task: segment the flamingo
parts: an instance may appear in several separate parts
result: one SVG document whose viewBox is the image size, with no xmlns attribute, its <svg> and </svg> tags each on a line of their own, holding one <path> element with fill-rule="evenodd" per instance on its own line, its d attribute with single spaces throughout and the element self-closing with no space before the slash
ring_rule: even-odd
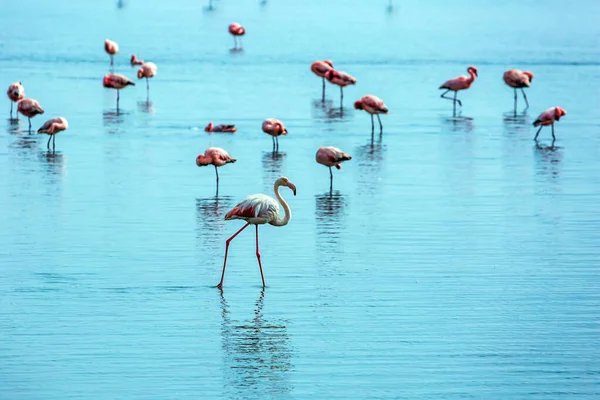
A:
<svg viewBox="0 0 600 400">
<path fill-rule="evenodd" d="M 340 102 L 340 108 L 342 107 L 343 99 L 343 88 L 348 85 L 352 85 L 356 84 L 356 79 L 350 75 L 344 72 L 335 70 L 332 68 L 325 73 L 325 78 L 331 83 L 340 86 L 340 95 L 341 93 Z"/>
<path fill-rule="evenodd" d="M 198 155 L 196 159 L 196 165 L 199 167 L 210 165 L 213 165 L 215 168 L 217 187 L 218 186 L 219 178 L 217 168 L 230 163 L 235 163 L 237 160 L 233 158 L 222 148 L 213 147 L 207 149 L 204 154 Z"/>
<path fill-rule="evenodd" d="M 463 76 L 459 76 L 455 78 L 449 80 L 443 83 L 438 89 L 447 89 L 440 97 L 454 101 L 453 102 L 453 115 L 456 115 L 456 101 L 462 108 L 462 103 L 457 97 L 457 93 L 458 91 L 470 88 L 470 87 L 475 80 L 478 75 L 477 72 L 477 68 L 473 66 L 468 66 L 467 71 L 471 77 Z M 454 91 L 454 97 L 452 98 L 444 96 L 450 91 Z"/>
<path fill-rule="evenodd" d="M 514 112 L 516 116 L 517 110 L 517 89 L 520 88 L 526 103 L 526 109 L 529 108 L 528 100 L 524 91 L 524 87 L 530 87 L 531 82 L 534 76 L 533 72 L 525 71 L 521 71 L 517 69 L 510 69 L 504 73 L 503 78 L 506 84 L 514 89 Z"/>
<path fill-rule="evenodd" d="M 275 226 L 284 226 L 288 224 L 292 217 L 290 208 L 279 192 L 279 186 L 286 186 L 291 189 L 295 197 L 296 194 L 296 186 L 286 177 L 282 176 L 275 181 L 274 186 L 274 194 L 284 210 L 284 218 L 280 217 L 279 205 L 276 200 L 269 196 L 262 194 L 255 194 L 247 197 L 239 203 L 225 215 L 225 220 L 243 219 L 247 223 L 226 241 L 226 245 L 222 275 L 219 284 L 215 287 L 222 289 L 225 271 L 229 245 L 234 238 L 251 224 L 256 225 L 256 253 L 262 280 L 263 287 L 265 287 L 265 283 L 259 251 L 258 234 L 258 225 L 265 224 L 269 224 Z"/>
<path fill-rule="evenodd" d="M 311 71 L 318 76 L 322 78 L 322 99 L 324 102 L 325 96 L 325 73 L 329 71 L 329 70 L 333 68 L 333 62 L 330 60 L 324 60 L 322 61 L 316 61 L 311 64 Z"/>
<path fill-rule="evenodd" d="M 32 118 L 39 114 L 43 114 L 44 112 L 38 101 L 30 98 L 24 98 L 17 103 L 17 112 L 19 112 L 28 118 L 29 122 L 29 129 L 31 132 L 31 118 Z"/>
<path fill-rule="evenodd" d="M 154 63 L 150 62 L 145 62 L 138 71 L 137 75 L 138 79 L 146 78 L 147 86 L 147 94 L 149 94 L 149 83 L 148 79 L 153 77 L 156 75 L 157 71 L 157 67 Z"/>
<path fill-rule="evenodd" d="M 131 57 L 130 62 L 131 66 L 139 65 L 143 65 L 144 64 L 144 60 L 138 59 L 134 53 Z"/>
<path fill-rule="evenodd" d="M 225 124 L 215 125 L 214 126 L 212 122 L 208 122 L 210 123 L 204 128 L 205 132 L 224 132 L 233 133 L 237 131 L 237 130 L 234 125 L 227 125 Z"/>
<path fill-rule="evenodd" d="M 104 76 L 103 81 L 103 86 L 106 88 L 112 88 L 117 90 L 117 112 L 119 108 L 119 98 L 120 98 L 119 94 L 120 90 L 130 85 L 135 85 L 135 82 L 121 74 L 110 74 Z"/>
<path fill-rule="evenodd" d="M 565 110 L 560 107 L 556 106 L 557 107 L 552 107 L 540 114 L 533 124 L 533 127 L 540 126 L 534 138 L 537 141 L 538 136 L 542 128 L 545 126 L 552 125 L 552 132 L 553 142 L 556 140 L 554 132 L 554 125 L 555 121 L 559 121 L 561 117 L 567 114 L 566 110 Z"/>
<path fill-rule="evenodd" d="M 317 163 L 324 165 L 329 168 L 330 176 L 330 190 L 332 190 L 332 182 L 333 178 L 332 169 L 335 166 L 338 170 L 342 168 L 341 165 L 342 162 L 353 159 L 352 157 L 338 148 L 329 146 L 330 147 L 323 147 L 319 148 L 316 154 L 316 159 Z"/>
<path fill-rule="evenodd" d="M 382 124 L 380 119 L 379 114 L 388 114 L 389 112 L 387 107 L 381 99 L 373 95 L 365 95 L 359 100 L 354 103 L 354 109 L 364 110 L 371 115 L 372 127 L 372 135 L 374 132 L 374 120 L 373 115 L 377 115 L 380 127 L 380 135 L 382 132 Z"/>
<path fill-rule="evenodd" d="M 110 60 L 110 64 L 111 70 L 114 66 L 114 62 L 113 58 L 119 51 L 119 45 L 114 41 L 107 39 L 105 41 L 104 47 L 105 45 L 105 50 L 110 56 L 111 62 Z"/>
<path fill-rule="evenodd" d="M 7 92 L 9 98 L 11 103 L 10 113 L 10 117 L 12 120 L 13 102 L 17 103 L 24 98 L 25 94 L 23 85 L 19 82 L 14 82 L 9 85 Z M 18 113 L 17 111 L 16 116 L 18 120 Z"/>
<path fill-rule="evenodd" d="M 47 149 L 50 150 L 50 141 L 52 140 L 53 145 L 52 146 L 54 151 L 55 145 L 55 140 L 56 134 L 67 129 L 68 127 L 68 121 L 63 117 L 56 117 L 45 122 L 42 127 L 39 128 L 37 132 L 39 134 L 49 134 L 49 139 L 47 143 Z"/>
<path fill-rule="evenodd" d="M 242 43 L 241 36 L 245 35 L 246 31 L 244 27 L 241 24 L 237 23 L 233 23 L 229 25 L 228 29 L 230 34 L 233 35 L 234 39 L 234 49 L 237 49 L 237 38 L 239 35 L 240 39 L 240 48 L 241 48 L 243 44 Z"/>
<path fill-rule="evenodd" d="M 273 118 L 269 118 L 264 121 L 262 125 L 262 131 L 272 136 L 273 140 L 273 152 L 276 152 L 278 149 L 278 137 L 282 135 L 287 135 L 288 132 L 285 126 L 280 120 Z"/>
</svg>

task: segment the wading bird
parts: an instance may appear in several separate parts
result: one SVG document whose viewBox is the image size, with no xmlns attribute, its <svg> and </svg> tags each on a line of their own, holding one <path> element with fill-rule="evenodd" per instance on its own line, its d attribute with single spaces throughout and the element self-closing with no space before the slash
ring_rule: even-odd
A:
<svg viewBox="0 0 600 400">
<path fill-rule="evenodd" d="M 119 101 L 120 97 L 119 94 L 120 90 L 130 85 L 135 85 L 135 83 L 130 79 L 120 74 L 110 74 L 104 76 L 103 81 L 103 87 L 108 88 L 117 89 L 117 112 L 119 108 Z"/>
<path fill-rule="evenodd" d="M 143 65 L 144 64 L 144 60 L 138 59 L 136 55 L 134 53 L 131 57 L 130 62 L 131 66 L 139 65 Z"/>
<path fill-rule="evenodd" d="M 43 114 L 45 112 L 40 105 L 36 100 L 29 98 L 24 98 L 18 102 L 17 107 L 17 112 L 19 112 L 28 118 L 29 124 L 29 130 L 31 130 L 31 118 L 32 118 L 39 114 Z"/>
<path fill-rule="evenodd" d="M 269 224 L 275 226 L 284 226 L 288 224 L 292 217 L 290 208 L 279 192 L 279 186 L 286 186 L 290 188 L 295 196 L 296 194 L 296 186 L 286 177 L 279 177 L 274 184 L 274 191 L 277 201 L 272 197 L 262 194 L 249 195 L 226 214 L 225 220 L 243 219 L 247 223 L 226 241 L 226 245 L 222 275 L 219 284 L 215 287 L 222 289 L 227 260 L 228 250 L 231 241 L 240 233 L 251 224 L 256 225 L 256 254 L 258 261 L 263 287 L 265 287 L 265 283 L 260 256 L 258 238 L 258 225 L 265 224 Z M 284 210 L 284 216 L 282 219 L 279 213 L 279 205 L 278 200 Z"/>
<path fill-rule="evenodd" d="M 348 85 L 352 85 L 356 84 L 356 79 L 350 75 L 346 73 L 341 71 L 337 71 L 332 68 L 325 73 L 325 78 L 331 83 L 340 86 L 340 109 L 343 105 L 343 88 Z"/>
<path fill-rule="evenodd" d="M 555 121 L 559 121 L 561 117 L 567 114 L 565 110 L 560 107 L 556 106 L 548 109 L 539 115 L 532 125 L 535 127 L 540 126 L 533 140 L 537 140 L 539 134 L 542 128 L 545 126 L 551 125 L 552 129 L 552 133 L 553 141 L 556 140 L 554 130 L 554 125 Z"/>
<path fill-rule="evenodd" d="M 138 71 L 137 75 L 138 79 L 140 79 L 145 78 L 147 83 L 147 94 L 149 94 L 149 83 L 148 79 L 153 77 L 156 75 L 157 71 L 157 67 L 154 63 L 150 62 L 145 62 Z"/>
<path fill-rule="evenodd" d="M 285 126 L 280 120 L 273 118 L 269 118 L 264 121 L 262 125 L 262 131 L 272 136 L 273 140 L 273 152 L 276 152 L 278 149 L 278 137 L 282 135 L 287 135 L 288 132 Z"/>
<path fill-rule="evenodd" d="M 352 157 L 338 148 L 329 146 L 330 147 L 323 147 L 319 148 L 316 154 L 316 159 L 317 163 L 324 165 L 329 168 L 330 176 L 330 192 L 332 189 L 332 179 L 333 181 L 332 167 L 336 167 L 338 170 L 342 168 L 341 165 L 342 162 L 353 159 Z"/>
<path fill-rule="evenodd" d="M 329 70 L 333 68 L 333 62 L 329 60 L 325 60 L 321 61 L 316 61 L 311 64 L 311 71 L 317 75 L 322 78 L 322 99 L 324 102 L 325 96 L 325 75 Z"/>
<path fill-rule="evenodd" d="M 218 172 L 217 167 L 220 167 L 229 163 L 235 163 L 237 160 L 233 158 L 222 148 L 213 147 L 207 149 L 204 154 L 198 155 L 196 159 L 196 165 L 199 167 L 210 165 L 213 165 L 215 168 L 217 187 L 218 186 L 219 180 Z"/>
<path fill-rule="evenodd" d="M 47 149 L 50 150 L 50 142 L 52 139 L 52 146 L 54 151 L 55 147 L 55 140 L 56 134 L 67 129 L 68 128 L 68 124 L 67 120 L 63 117 L 56 117 L 45 122 L 42 127 L 39 128 L 37 132 L 39 134 L 49 134 L 49 139 L 47 143 Z"/>
<path fill-rule="evenodd" d="M 20 82 L 15 82 L 10 84 L 7 91 L 7 94 L 11 102 L 10 117 L 12 120 L 13 102 L 17 103 L 24 98 L 25 95 L 24 88 Z M 18 112 L 16 112 L 16 117 L 18 120 Z"/>
<path fill-rule="evenodd" d="M 457 97 L 457 91 L 468 89 L 472 84 L 475 80 L 478 75 L 477 72 L 477 68 L 473 66 L 470 66 L 466 69 L 470 76 L 468 77 L 463 75 L 449 80 L 443 83 L 438 89 L 447 89 L 440 97 L 454 101 L 453 102 L 453 115 L 456 116 L 456 105 L 457 101 L 462 108 L 462 103 Z M 454 91 L 454 98 L 444 96 L 450 91 Z"/>
<path fill-rule="evenodd" d="M 114 55 L 116 55 L 119 51 L 119 45 L 115 42 L 111 40 L 107 39 L 105 41 L 104 47 L 105 45 L 105 50 L 110 56 L 110 65 L 111 69 L 113 68 L 114 64 Z"/>
<path fill-rule="evenodd" d="M 238 49 L 237 37 L 238 38 L 239 37 L 240 46 L 238 47 L 241 49 L 243 45 L 241 36 L 245 35 L 246 31 L 244 27 L 238 23 L 233 23 L 231 24 L 230 24 L 228 29 L 230 34 L 233 35 L 234 39 L 234 49 Z"/>
<path fill-rule="evenodd" d="M 237 131 L 237 130 L 234 125 L 230 125 L 224 124 L 215 125 L 214 126 L 212 122 L 208 122 L 210 123 L 204 128 L 205 132 L 222 132 L 233 133 Z"/>
<path fill-rule="evenodd" d="M 371 95 L 365 95 L 359 100 L 354 103 L 354 108 L 365 111 L 371 115 L 372 127 L 372 133 L 374 133 L 374 120 L 373 115 L 377 115 L 378 120 L 380 127 L 380 135 L 382 132 L 382 124 L 380 119 L 379 114 L 388 114 L 389 112 L 387 107 L 381 99 L 375 96 Z"/>
<path fill-rule="evenodd" d="M 520 88 L 526 104 L 526 109 L 529 108 L 529 105 L 527 97 L 524 91 L 524 87 L 530 87 L 531 82 L 534 76 L 533 72 L 525 71 L 521 71 L 517 69 L 510 69 L 504 73 L 503 78 L 506 84 L 514 89 L 514 112 L 516 116 L 517 110 L 517 89 Z"/>
</svg>

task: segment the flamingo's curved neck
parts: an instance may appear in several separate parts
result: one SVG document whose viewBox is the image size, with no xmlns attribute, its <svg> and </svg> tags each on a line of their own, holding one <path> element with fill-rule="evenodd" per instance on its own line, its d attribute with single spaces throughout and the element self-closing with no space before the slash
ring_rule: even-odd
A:
<svg viewBox="0 0 600 400">
<path fill-rule="evenodd" d="M 288 224 L 291 219 L 292 215 L 291 216 L 291 211 L 288 204 L 279 193 L 279 188 L 282 184 L 277 183 L 274 187 L 275 196 L 283 208 L 285 214 L 283 218 L 279 217 L 275 220 L 269 223 L 272 225 L 277 226 L 283 226 Z"/>
<path fill-rule="evenodd" d="M 470 80 L 471 84 L 476 79 L 476 75 L 475 75 L 474 71 L 470 70 L 468 72 L 470 76 L 469 82 Z"/>
</svg>

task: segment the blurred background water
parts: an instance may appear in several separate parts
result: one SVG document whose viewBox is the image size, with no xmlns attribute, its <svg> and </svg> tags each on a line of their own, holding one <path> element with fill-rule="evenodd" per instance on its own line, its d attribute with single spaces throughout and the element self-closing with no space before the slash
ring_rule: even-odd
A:
<svg viewBox="0 0 600 400">
<path fill-rule="evenodd" d="M 47 112 L 31 120 L 35 129 L 51 116 L 66 116 L 71 127 L 57 136 L 55 153 L 45 152 L 46 137 L 27 134 L 27 120 L 9 121 L 9 100 L 4 97 L 0 136 L 0 399 L 369 398 L 596 398 L 600 396 L 600 125 L 598 121 L 600 73 L 600 3 L 593 1 L 394 1 L 391 10 L 387 1 L 245 1 L 135 0 L 85 2 L 22 0 L 1 5 L 0 74 L 4 88 L 18 79 Z M 298 196 L 282 188 L 294 214 L 289 226 L 261 228 L 261 250 L 267 288 L 261 289 L 251 229 L 233 240 L 223 294 L 213 288 L 220 276 L 225 242 L 243 223 L 222 221 L 226 211 L 250 193 L 272 194 L 272 182 L 283 173 L 298 186 Z M 136 70 L 128 65 L 131 53 L 159 65 L 147 99 L 144 82 L 121 91 L 120 113 L 115 113 L 116 93 L 101 86 L 110 64 L 102 43 L 107 37 L 120 43 L 115 70 L 134 79 Z M 321 102 L 321 82 L 308 68 L 317 59 L 332 59 L 336 68 L 356 76 L 357 85 L 346 87 L 343 112 L 339 108 L 339 89 L 328 84 L 326 102 Z M 452 103 L 439 98 L 439 84 L 466 71 L 468 64 L 479 67 L 479 79 L 460 96 L 464 105 L 460 118 L 452 118 Z M 531 108 L 512 117 L 512 91 L 502 82 L 502 73 L 511 67 L 535 72 L 528 94 Z M 392 113 L 382 117 L 384 133 L 371 138 L 369 115 L 351 107 L 365 93 L 384 99 Z M 224 147 L 238 162 L 220 169 L 220 184 L 217 196 L 213 168 L 196 168 L 194 158 L 210 146 Z M 353 156 L 334 177 L 332 193 L 327 169 L 313 161 L 318 146 L 335 145 Z M 557 142 L 551 146 L 549 129 L 544 129 L 536 145 L 532 123 L 540 112 L 557 104 L 569 112 L 556 126 Z M 263 118 L 283 119 L 290 133 L 280 139 L 280 153 L 271 154 L 271 139 L 259 130 Z M 243 52 L 231 52 L 234 43 L 226 28 L 234 20 L 247 27 Z M 207 134 L 202 129 L 208 122 L 237 124 L 236 134 Z"/>
</svg>

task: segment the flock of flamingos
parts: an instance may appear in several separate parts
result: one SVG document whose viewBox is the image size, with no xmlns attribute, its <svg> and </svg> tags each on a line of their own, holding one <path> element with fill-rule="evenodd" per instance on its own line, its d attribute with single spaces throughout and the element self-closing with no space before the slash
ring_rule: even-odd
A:
<svg viewBox="0 0 600 400">
<path fill-rule="evenodd" d="M 263 288 L 265 284 L 259 249 L 258 226 L 264 224 L 276 226 L 285 226 L 291 219 L 291 209 L 279 192 L 280 186 L 287 186 L 296 196 L 296 186 L 286 177 L 279 177 L 274 184 L 275 199 L 263 194 L 250 195 L 240 202 L 225 215 L 225 220 L 241 219 L 247 223 L 226 241 L 225 253 L 221 280 L 216 287 L 222 290 L 229 246 L 231 241 L 252 223 L 256 229 L 256 252 Z M 322 79 L 322 99 L 325 100 L 326 81 L 340 87 L 340 108 L 343 102 L 343 87 L 356 84 L 356 79 L 348 73 L 334 69 L 332 60 L 313 61 L 310 70 Z M 19 82 L 14 82 L 8 86 L 7 94 L 11 102 L 10 116 L 12 120 L 13 102 L 17 104 L 16 120 L 19 112 L 29 119 L 29 132 L 31 132 L 31 118 L 44 113 L 43 107 L 34 99 L 25 97 L 24 86 Z M 466 69 L 469 76 L 459 76 L 443 83 L 438 89 L 446 90 L 440 96 L 453 102 L 453 116 L 456 116 L 456 105 L 462 106 L 462 102 L 456 97 L 459 91 L 469 89 L 475 81 L 478 75 L 477 67 L 470 66 Z M 105 42 L 105 50 L 110 56 L 111 73 L 104 76 L 103 87 L 117 90 L 117 113 L 119 109 L 119 92 L 124 88 L 135 85 L 134 81 L 121 74 L 112 73 L 115 55 L 120 51 L 117 43 L 108 39 Z M 388 108 L 381 99 L 373 95 L 365 95 L 354 103 L 354 108 L 368 112 L 371 117 L 371 134 L 375 131 L 374 116 L 377 116 L 381 135 L 384 129 L 379 114 L 388 114 Z M 506 84 L 514 89 L 514 112 L 517 113 L 517 90 L 521 90 L 527 109 L 529 105 L 524 89 L 530 86 L 534 75 L 530 72 L 511 69 L 504 73 L 503 78 Z M 331 190 L 333 179 L 332 167 L 341 169 L 341 163 L 351 159 L 350 155 L 335 147 L 320 147 L 316 154 L 316 161 L 329 168 Z M 219 178 L 217 168 L 236 161 L 223 148 L 211 147 L 196 158 L 197 166 L 214 166 L 218 185 Z M 554 123 L 567 114 L 565 110 L 557 106 L 548 109 L 540 114 L 532 125 L 540 127 L 535 134 L 536 141 L 543 126 L 551 126 L 553 142 L 555 141 Z M 50 135 L 46 146 L 49 151 L 51 142 L 54 151 L 56 134 L 69 128 L 65 117 L 57 117 L 48 120 L 38 129 L 37 133 Z M 267 118 L 262 125 L 263 132 L 272 136 L 273 151 L 278 151 L 279 145 L 278 137 L 288 133 L 283 121 L 273 118 Z M 149 93 L 149 79 L 157 74 L 157 66 L 151 62 L 145 62 L 132 55 L 130 61 L 131 66 L 140 66 L 137 75 L 138 79 L 146 79 L 147 93 Z M 237 23 L 232 23 L 229 27 L 229 32 L 234 38 L 234 49 L 241 49 L 242 43 L 241 39 L 246 33 L 245 27 Z M 226 124 L 214 125 L 211 121 L 204 130 L 208 132 L 236 132 L 235 126 Z M 280 203 L 284 211 L 284 216 L 280 217 Z M 454 92 L 452 97 L 445 96 L 450 92 Z"/>
</svg>

